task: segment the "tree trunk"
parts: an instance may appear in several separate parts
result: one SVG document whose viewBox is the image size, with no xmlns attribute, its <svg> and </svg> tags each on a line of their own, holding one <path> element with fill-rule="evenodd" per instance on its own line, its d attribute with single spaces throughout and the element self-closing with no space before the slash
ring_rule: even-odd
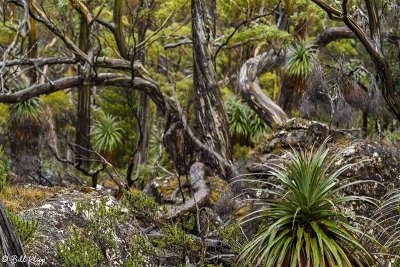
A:
<svg viewBox="0 0 400 267">
<path fill-rule="evenodd" d="M 24 252 L 22 246 L 18 237 L 16 236 L 14 228 L 11 223 L 0 200 L 0 239 L 1 243 L 0 244 L 1 248 L 0 255 L 3 262 L 3 266 L 29 266 L 29 263 L 24 262 L 20 262 L 16 264 L 12 263 L 11 260 L 4 261 L 5 258 L 11 259 L 12 256 L 16 257 L 19 259 L 24 257 Z"/>
<path fill-rule="evenodd" d="M 30 29 L 28 35 L 28 51 L 29 57 L 33 59 L 37 58 L 38 54 L 37 39 L 37 31 L 36 20 L 34 20 L 30 15 L 29 20 Z M 34 84 L 37 80 L 37 72 L 35 68 L 34 68 L 29 72 L 29 76 L 31 84 Z M 31 3 L 28 5 L 32 5 Z"/>
<path fill-rule="evenodd" d="M 88 166 L 90 162 L 90 97 L 91 91 L 89 85 L 83 85 L 78 88 L 78 107 L 77 112 L 76 133 L 76 137 L 77 151 L 76 160 L 82 163 L 83 166 Z M 89 36 L 90 32 L 88 24 L 85 18 L 82 15 L 80 23 L 79 48 L 86 52 L 89 47 Z"/>
<path fill-rule="evenodd" d="M 291 117 L 292 113 L 298 111 L 300 102 L 306 86 L 305 83 L 305 78 L 300 77 L 296 77 L 290 76 L 284 73 L 283 73 L 281 77 L 282 81 L 281 83 L 278 102 L 279 106 Z"/>
<path fill-rule="evenodd" d="M 213 38 L 215 15 L 214 10 L 212 10 L 213 0 L 192 0 L 191 6 L 192 18 L 193 52 L 193 74 L 194 96 L 195 120 L 195 132 L 199 139 L 212 150 L 216 152 L 227 160 L 231 160 L 231 148 L 227 116 L 223 104 L 218 85 L 216 75 L 215 64 L 211 48 Z M 196 160 L 203 162 L 206 166 L 210 167 L 214 172 L 223 176 L 229 176 L 222 164 L 214 157 L 204 150 L 198 150 L 196 153 Z"/>
<path fill-rule="evenodd" d="M 143 92 L 139 92 L 138 95 L 137 125 L 136 134 L 136 141 L 134 153 L 130 160 L 128 165 L 127 176 L 128 185 L 131 186 L 133 182 L 132 177 L 132 173 L 135 169 L 137 174 L 140 164 L 147 164 L 149 157 L 149 151 L 150 131 L 151 127 L 150 100 L 149 96 Z M 143 18 L 138 23 L 138 43 L 143 42 L 149 25 L 149 18 Z M 144 67 L 146 58 L 146 52 L 144 48 L 139 51 L 136 57 L 142 64 Z M 144 9 L 146 7 L 147 1 L 145 0 L 141 0 L 139 4 L 138 8 Z"/>
</svg>

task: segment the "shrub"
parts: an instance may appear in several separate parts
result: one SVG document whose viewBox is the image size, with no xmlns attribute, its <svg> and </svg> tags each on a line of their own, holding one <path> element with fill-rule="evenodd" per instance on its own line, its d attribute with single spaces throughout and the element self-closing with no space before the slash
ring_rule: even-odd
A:
<svg viewBox="0 0 400 267">
<path fill-rule="evenodd" d="M 341 153 L 330 154 L 325 144 L 317 149 L 312 149 L 308 151 L 295 151 L 287 152 L 286 156 L 281 165 L 272 166 L 269 175 L 277 179 L 279 185 L 275 185 L 274 191 L 266 189 L 257 189 L 263 193 L 273 194 L 274 199 L 261 199 L 256 202 L 264 207 L 251 220 L 260 217 L 263 221 L 258 232 L 242 250 L 238 261 L 244 265 L 261 266 L 373 266 L 374 258 L 356 237 L 363 233 L 347 223 L 347 216 L 339 207 L 344 204 L 354 201 L 362 200 L 374 203 L 371 198 L 352 196 L 338 196 L 341 190 L 357 182 L 349 183 L 339 186 L 337 181 L 338 177 L 353 165 L 345 165 L 336 170 L 332 170 L 338 160 Z"/>
<path fill-rule="evenodd" d="M 97 246 L 93 245 L 92 241 L 87 238 L 77 231 L 75 228 L 72 237 L 68 239 L 65 243 L 60 243 L 57 247 L 57 254 L 62 260 L 63 266 L 68 267 L 73 267 L 80 266 L 84 267 L 97 266 L 104 262 L 104 257 L 101 251 Z"/>
<path fill-rule="evenodd" d="M 119 206 L 108 203 L 109 197 L 104 197 L 99 200 L 95 201 L 82 202 L 77 205 L 77 214 L 83 216 L 82 225 L 79 231 L 75 227 L 72 237 L 64 242 L 57 245 L 57 254 L 65 266 L 107 266 L 110 259 L 116 256 L 117 241 L 115 233 L 116 227 L 118 222 L 123 223 L 126 217 Z"/>
</svg>

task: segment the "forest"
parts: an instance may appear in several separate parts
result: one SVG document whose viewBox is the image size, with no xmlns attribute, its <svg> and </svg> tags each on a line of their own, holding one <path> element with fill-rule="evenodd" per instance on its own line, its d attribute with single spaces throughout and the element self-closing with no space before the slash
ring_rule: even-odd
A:
<svg viewBox="0 0 400 267">
<path fill-rule="evenodd" d="M 0 0 L 0 254 L 2 266 L 65 266 L 69 267 L 124 266 L 128 267 L 159 266 L 339 267 L 400 266 L 400 26 L 400 0 Z"/>
</svg>

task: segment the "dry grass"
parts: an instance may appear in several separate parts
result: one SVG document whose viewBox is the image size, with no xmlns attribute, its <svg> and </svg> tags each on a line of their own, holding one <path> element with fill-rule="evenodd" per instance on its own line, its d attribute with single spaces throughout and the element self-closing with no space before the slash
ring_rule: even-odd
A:
<svg viewBox="0 0 400 267">
<path fill-rule="evenodd" d="M 0 193 L 0 197 L 6 207 L 10 209 L 13 213 L 18 213 L 25 210 L 41 206 L 48 199 L 55 195 L 61 189 L 56 187 L 50 188 L 31 187 L 15 186 L 8 186 Z"/>
</svg>

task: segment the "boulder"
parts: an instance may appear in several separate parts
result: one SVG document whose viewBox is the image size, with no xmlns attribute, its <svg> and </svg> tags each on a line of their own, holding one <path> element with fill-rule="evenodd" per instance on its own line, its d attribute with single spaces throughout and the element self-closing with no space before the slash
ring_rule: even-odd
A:
<svg viewBox="0 0 400 267">
<path fill-rule="evenodd" d="M 112 197 L 104 195 L 97 191 L 88 188 L 83 192 L 72 189 L 62 188 L 50 198 L 47 199 L 41 206 L 23 211 L 19 214 L 21 218 L 25 219 L 38 221 L 38 228 L 35 234 L 34 240 L 25 247 L 26 254 L 36 259 L 42 259 L 46 263 L 41 266 L 62 266 L 61 260 L 57 257 L 57 246 L 60 242 L 64 242 L 72 236 L 74 229 L 85 231 L 83 228 L 87 219 L 87 215 L 77 212 L 77 207 L 79 203 L 93 203 L 103 198 L 108 198 L 106 204 L 108 206 L 119 205 L 117 201 Z M 128 253 L 132 236 L 139 232 L 139 227 L 133 219 L 129 219 L 123 223 L 117 222 L 114 232 L 117 245 L 116 252 L 117 257 L 112 258 L 113 262 L 112 266 L 116 266 L 123 261 Z"/>
</svg>

